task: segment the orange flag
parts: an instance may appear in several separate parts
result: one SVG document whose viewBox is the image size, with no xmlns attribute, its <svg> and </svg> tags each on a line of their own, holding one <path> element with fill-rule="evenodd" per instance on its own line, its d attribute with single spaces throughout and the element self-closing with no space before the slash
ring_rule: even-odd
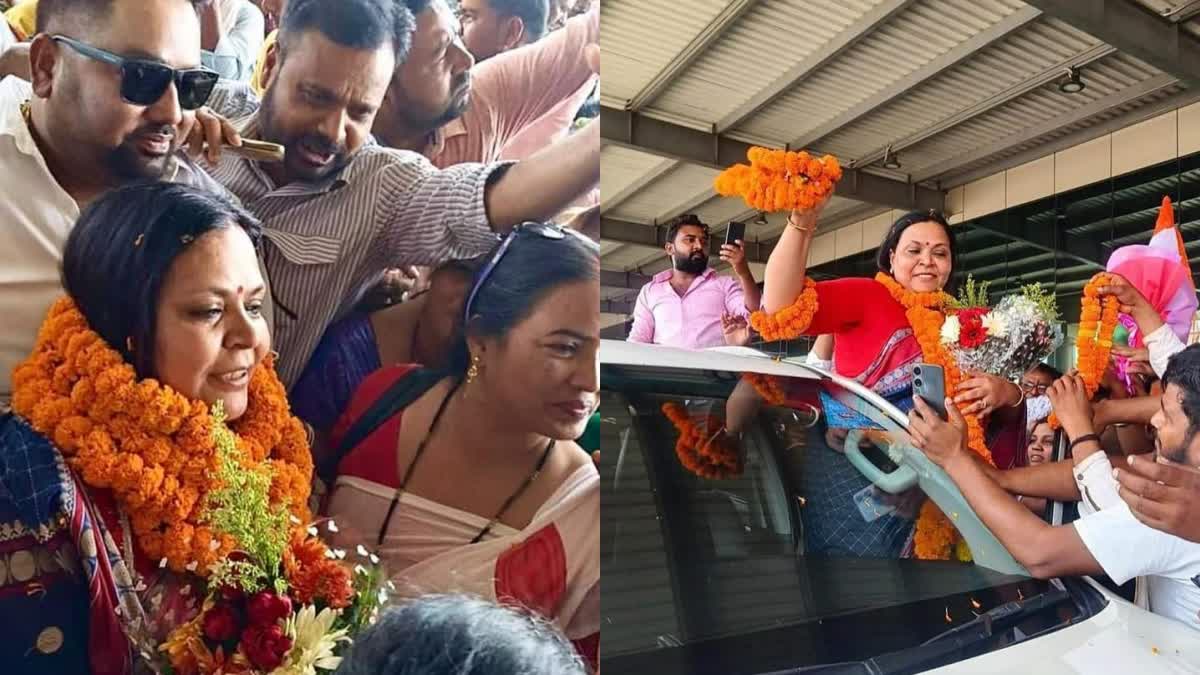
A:
<svg viewBox="0 0 1200 675">
<path fill-rule="evenodd" d="M 1180 231 L 1176 228 L 1176 224 L 1173 207 L 1169 196 L 1164 196 L 1162 202 L 1158 215 L 1154 231 L 1154 235 L 1166 229 L 1170 228 L 1174 229 L 1182 264 L 1187 272 L 1190 279 L 1195 286 L 1195 281 L 1192 275 L 1189 262 L 1188 257 Z"/>
</svg>

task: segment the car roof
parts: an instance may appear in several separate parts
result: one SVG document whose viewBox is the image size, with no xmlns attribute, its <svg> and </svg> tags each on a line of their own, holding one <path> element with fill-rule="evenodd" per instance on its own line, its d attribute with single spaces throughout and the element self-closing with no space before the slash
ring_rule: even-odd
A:
<svg viewBox="0 0 1200 675">
<path fill-rule="evenodd" d="M 682 349 L 656 345 L 614 340 L 601 340 L 600 359 L 602 365 L 646 366 L 748 372 L 782 376 L 819 379 L 821 375 L 803 365 L 802 361 L 795 359 L 782 359 L 748 347 L 723 347 L 700 350 Z"/>
</svg>

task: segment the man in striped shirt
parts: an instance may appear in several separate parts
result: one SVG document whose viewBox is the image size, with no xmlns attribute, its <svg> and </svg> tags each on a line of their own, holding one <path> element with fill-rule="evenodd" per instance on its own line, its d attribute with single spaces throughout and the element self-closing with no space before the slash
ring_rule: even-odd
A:
<svg viewBox="0 0 1200 675">
<path fill-rule="evenodd" d="M 289 5 L 280 29 L 279 47 L 266 65 L 267 90 L 260 109 L 233 121 L 243 137 L 280 143 L 286 147 L 286 160 L 280 164 L 261 163 L 225 154 L 211 168 L 212 174 L 264 222 L 264 257 L 275 300 L 274 344 L 281 355 L 280 375 L 289 386 L 296 380 L 328 325 L 351 308 L 366 286 L 378 280 L 385 269 L 409 265 L 435 265 L 447 260 L 481 255 L 494 245 L 498 234 L 523 221 L 549 218 L 599 179 L 599 129 L 595 125 L 518 164 L 461 164 L 439 171 L 421 155 L 367 143 L 373 121 L 395 69 L 397 54 L 403 59 L 412 31 L 412 15 L 398 4 L 356 0 L 312 0 Z"/>
</svg>

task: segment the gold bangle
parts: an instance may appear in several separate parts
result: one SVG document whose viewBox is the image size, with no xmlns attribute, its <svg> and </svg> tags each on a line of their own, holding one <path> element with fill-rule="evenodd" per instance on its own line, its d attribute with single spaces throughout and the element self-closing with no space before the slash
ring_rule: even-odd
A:
<svg viewBox="0 0 1200 675">
<path fill-rule="evenodd" d="M 798 231 L 806 233 L 811 233 L 815 230 L 815 226 L 804 227 L 795 223 L 789 215 L 787 222 L 787 226 Z"/>
</svg>

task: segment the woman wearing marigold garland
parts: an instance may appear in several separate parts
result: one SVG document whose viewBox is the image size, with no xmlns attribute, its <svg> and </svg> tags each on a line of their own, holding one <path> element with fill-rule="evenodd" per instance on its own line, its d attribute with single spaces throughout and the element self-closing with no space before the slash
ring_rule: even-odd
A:
<svg viewBox="0 0 1200 675">
<path fill-rule="evenodd" d="M 847 278 L 815 284 L 806 278 L 806 262 L 822 201 L 812 209 L 791 212 L 786 230 L 772 252 L 766 267 L 763 310 L 752 317 L 752 324 L 768 340 L 789 339 L 801 335 L 834 334 L 834 369 L 838 374 L 858 380 L 906 410 L 911 408 L 911 365 L 922 361 L 942 365 L 946 372 L 947 390 L 972 421 L 975 450 L 1004 468 L 1022 463 L 1024 425 L 1015 422 L 1022 420 L 1023 397 L 1017 385 L 989 374 L 961 373 L 939 342 L 939 331 L 950 296 L 943 292 L 954 273 L 954 238 L 947 221 L 936 211 L 912 212 L 895 221 L 879 248 L 876 262 L 879 272 L 874 279 Z M 921 558 L 948 558 L 954 541 L 954 530 L 930 502 L 922 508 L 914 553 Z M 835 461 L 836 484 L 849 486 L 843 499 L 849 506 L 853 493 L 869 484 L 845 461 Z M 991 454 L 985 446 L 979 419 L 992 414 L 993 427 L 1004 432 L 991 438 Z M 890 529 L 883 537 L 895 542 L 906 526 L 881 518 L 877 527 Z M 828 435 L 831 445 L 839 448 L 845 433 L 833 428 Z M 900 553 L 894 548 L 881 554 Z"/>
<path fill-rule="evenodd" d="M 237 451 L 233 470 L 268 475 L 271 508 L 279 508 L 284 528 L 306 521 L 312 463 L 304 428 L 288 411 L 284 390 L 274 372 L 267 326 L 261 311 L 265 290 L 256 257 L 257 222 L 243 210 L 217 197 L 169 183 L 118 189 L 89 206 L 72 231 L 64 250 L 63 281 L 68 295 L 54 305 L 40 331 L 33 354 L 14 370 L 12 414 L 0 415 L 0 556 L 7 564 L 0 610 L 9 620 L 0 643 L 5 673 L 143 673 L 147 657 L 162 661 L 169 646 L 175 673 L 199 670 L 194 657 L 213 659 L 183 643 L 167 637 L 199 614 L 205 577 L 216 563 L 248 545 L 215 526 L 209 497 L 218 489 L 214 477 L 230 467 L 219 450 L 212 410 L 223 408 Z M 222 663 L 268 671 L 291 643 L 268 626 Z M 334 569 L 311 569 L 307 590 L 289 570 L 292 591 L 315 595 L 340 607 L 350 590 L 347 576 Z M 228 625 L 203 625 L 205 636 L 232 639 L 242 620 L 229 617 Z M 301 563 L 294 552 L 283 560 L 290 570 Z"/>
</svg>

